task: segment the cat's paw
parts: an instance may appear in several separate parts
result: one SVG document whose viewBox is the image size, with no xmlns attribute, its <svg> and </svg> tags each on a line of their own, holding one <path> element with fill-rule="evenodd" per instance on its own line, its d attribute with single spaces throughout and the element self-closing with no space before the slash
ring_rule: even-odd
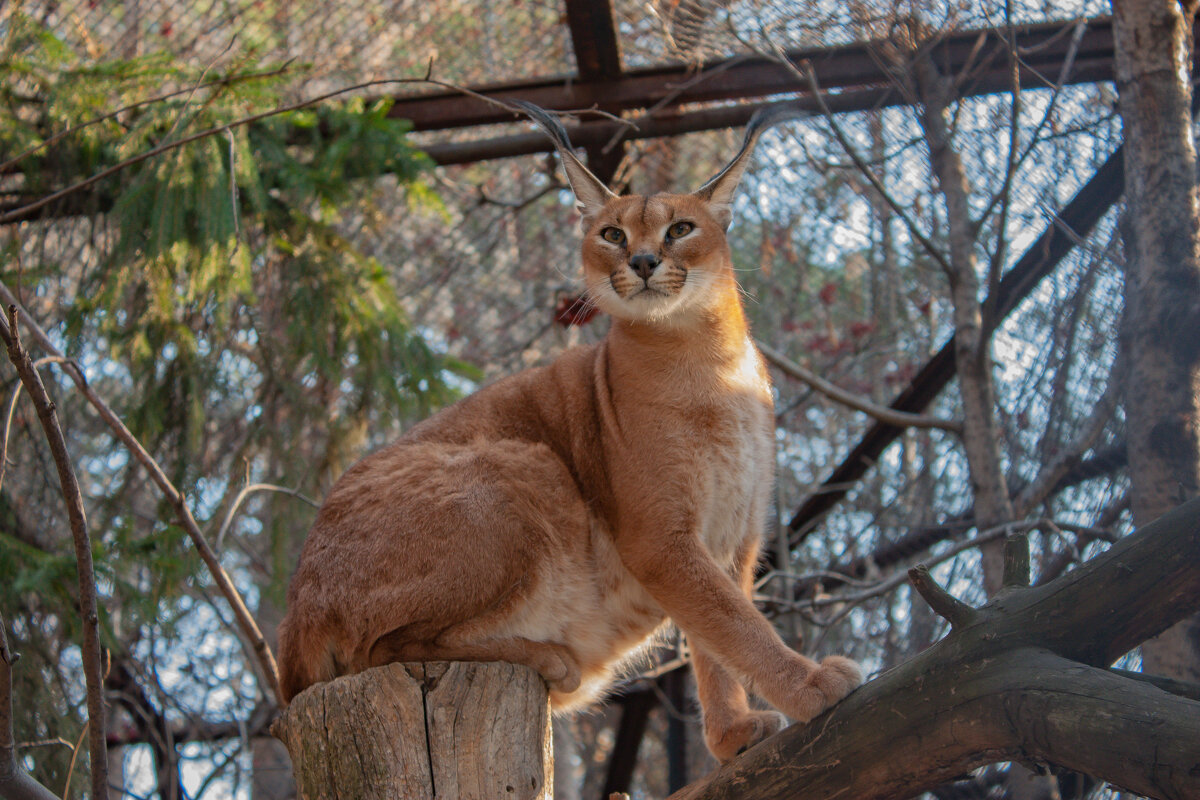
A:
<svg viewBox="0 0 1200 800">
<path fill-rule="evenodd" d="M 845 697 L 863 682 L 862 668 L 853 660 L 840 656 L 829 656 L 822 660 L 819 668 L 809 677 L 808 682 L 817 687 L 828 700 L 829 705 L 832 705 Z"/>
<path fill-rule="evenodd" d="M 705 741 L 710 752 L 722 763 L 729 761 L 759 742 L 775 734 L 786 725 L 786 718 L 780 713 L 773 711 L 751 711 L 735 720 L 728 726 L 720 727 L 710 724 L 706 719 L 705 730 Z"/>
<path fill-rule="evenodd" d="M 799 722 L 807 722 L 823 712 L 845 697 L 862 683 L 863 676 L 860 666 L 851 659 L 839 656 L 828 656 L 817 666 L 809 671 L 807 676 L 787 707 L 782 709 L 790 717 Z"/>
<path fill-rule="evenodd" d="M 565 695 L 573 693 L 581 687 L 581 669 L 579 663 L 567 648 L 559 645 L 543 644 L 538 650 L 534 667 L 546 682 L 551 690 Z"/>
</svg>

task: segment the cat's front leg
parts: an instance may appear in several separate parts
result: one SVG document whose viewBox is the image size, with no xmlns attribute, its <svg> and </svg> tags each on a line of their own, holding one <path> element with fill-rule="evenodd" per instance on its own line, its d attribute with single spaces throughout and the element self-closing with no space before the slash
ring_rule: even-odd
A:
<svg viewBox="0 0 1200 800">
<path fill-rule="evenodd" d="M 759 742 L 773 735 L 786 725 L 786 717 L 775 711 L 750 709 L 745 689 L 712 657 L 700 647 L 692 645 L 692 663 L 697 685 L 697 691 L 702 709 L 705 742 L 710 752 L 722 763 L 729 761 Z"/>
<path fill-rule="evenodd" d="M 717 565 L 690 530 L 676 530 L 672 533 L 639 536 L 633 531 L 617 540 L 619 549 L 628 569 L 693 642 L 718 660 L 726 670 L 741 677 L 755 693 L 796 721 L 807 722 L 848 694 L 862 682 L 861 670 L 853 660 L 833 655 L 818 663 L 789 649 L 731 578 Z"/>
</svg>

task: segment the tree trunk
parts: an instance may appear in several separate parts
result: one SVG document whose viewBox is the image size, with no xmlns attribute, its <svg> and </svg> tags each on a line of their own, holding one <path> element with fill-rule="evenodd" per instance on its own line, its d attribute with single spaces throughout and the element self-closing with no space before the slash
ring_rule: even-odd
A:
<svg viewBox="0 0 1200 800">
<path fill-rule="evenodd" d="M 424 800 L 435 797 L 451 800 L 548 800 L 552 786 L 553 763 L 547 688 L 541 678 L 531 669 L 506 663 L 429 662 L 387 665 L 311 687 L 295 697 L 271 730 L 290 750 L 299 795 L 306 800 Z"/>
<path fill-rule="evenodd" d="M 1196 179 L 1197 161 L 1191 118 L 1191 11 L 1176 0 L 1128 0 L 1114 3 L 1115 68 L 1125 140 L 1126 214 L 1123 225 L 1126 258 L 1125 311 L 1122 340 L 1130 370 L 1125 404 L 1133 521 L 1141 525 L 1200 492 L 1200 333 L 1200 209 Z M 1143 646 L 1143 670 L 1195 681 L 1200 679 L 1200 617 L 1184 621 Z"/>
<path fill-rule="evenodd" d="M 951 104 L 957 99 L 954 77 L 940 74 L 928 52 L 918 52 L 911 63 L 915 86 L 921 100 L 919 120 L 926 139 L 930 158 L 946 208 L 947 238 L 949 246 L 948 276 L 954 312 L 954 353 L 963 407 L 962 443 L 968 464 L 975 525 L 979 531 L 1009 522 L 1014 516 L 1002 465 L 992 362 L 991 331 L 985 327 L 979 299 L 980 289 L 974 225 L 970 213 L 970 189 L 966 170 L 952 140 L 949 118 Z M 1000 586 L 1003 566 L 999 540 L 982 545 L 981 554 L 985 589 L 990 597 Z"/>
</svg>

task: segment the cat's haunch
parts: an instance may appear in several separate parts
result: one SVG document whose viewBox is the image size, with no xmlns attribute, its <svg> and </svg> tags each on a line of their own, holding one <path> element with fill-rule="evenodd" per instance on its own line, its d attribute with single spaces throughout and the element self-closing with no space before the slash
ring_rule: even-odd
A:
<svg viewBox="0 0 1200 800">
<path fill-rule="evenodd" d="M 788 648 L 749 599 L 773 484 L 775 439 L 771 391 L 766 370 L 748 332 L 726 238 L 732 199 L 764 120 L 751 124 L 741 151 L 719 174 L 694 193 L 615 196 L 575 157 L 560 125 L 542 110 L 523 107 L 554 138 L 581 212 L 582 258 L 588 301 L 612 316 L 610 331 L 599 345 L 570 349 L 548 366 L 529 369 L 488 386 L 414 427 L 398 441 L 358 462 L 338 480 L 318 513 L 287 594 L 288 612 L 279 629 L 282 688 L 287 700 L 311 684 L 392 661 L 500 660 L 529 665 L 547 680 L 556 709 L 577 708 L 595 700 L 669 618 L 689 637 L 709 750 L 723 762 L 781 727 L 780 715 L 749 709 L 746 688 L 797 721 L 807 721 L 849 693 L 862 679 L 855 662 L 835 656 L 818 663 Z"/>
</svg>

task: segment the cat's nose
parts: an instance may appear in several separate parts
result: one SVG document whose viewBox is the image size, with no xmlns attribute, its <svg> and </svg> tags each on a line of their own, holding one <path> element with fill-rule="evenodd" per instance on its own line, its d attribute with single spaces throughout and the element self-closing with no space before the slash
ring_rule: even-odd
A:
<svg viewBox="0 0 1200 800">
<path fill-rule="evenodd" d="M 660 260 L 657 255 L 650 253 L 640 253 L 632 256 L 629 261 L 630 266 L 638 276 L 647 282 L 654 269 L 659 265 Z"/>
</svg>

